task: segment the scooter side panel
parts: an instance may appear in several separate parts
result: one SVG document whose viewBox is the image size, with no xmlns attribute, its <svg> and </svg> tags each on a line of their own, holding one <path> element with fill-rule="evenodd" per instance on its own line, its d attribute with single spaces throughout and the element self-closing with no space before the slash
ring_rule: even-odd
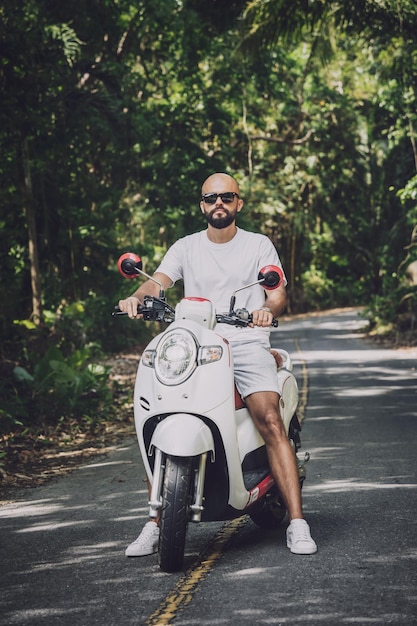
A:
<svg viewBox="0 0 417 626">
<path fill-rule="evenodd" d="M 281 369 L 277 373 L 281 397 L 280 404 L 281 415 L 283 419 L 287 433 L 288 433 L 291 420 L 297 408 L 299 395 L 297 382 L 293 374 L 289 371 L 285 369 Z"/>
</svg>

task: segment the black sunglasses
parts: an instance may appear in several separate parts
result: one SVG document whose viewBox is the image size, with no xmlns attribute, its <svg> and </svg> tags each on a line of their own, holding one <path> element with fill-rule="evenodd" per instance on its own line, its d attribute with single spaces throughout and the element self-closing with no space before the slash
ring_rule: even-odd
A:
<svg viewBox="0 0 417 626">
<path fill-rule="evenodd" d="M 202 201 L 208 204 L 214 204 L 217 200 L 218 197 L 220 197 L 222 202 L 226 204 L 234 202 L 235 195 L 238 199 L 240 194 L 233 192 L 226 192 L 222 193 L 207 193 L 202 195 Z"/>
</svg>

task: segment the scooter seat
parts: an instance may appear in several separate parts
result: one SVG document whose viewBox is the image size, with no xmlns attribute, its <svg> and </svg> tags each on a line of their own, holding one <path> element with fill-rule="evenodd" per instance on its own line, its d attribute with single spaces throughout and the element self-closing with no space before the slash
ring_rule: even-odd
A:
<svg viewBox="0 0 417 626">
<path fill-rule="evenodd" d="M 270 351 L 275 360 L 277 368 L 278 369 L 280 369 L 283 365 L 284 361 L 283 357 L 277 350 L 271 349 Z"/>
</svg>

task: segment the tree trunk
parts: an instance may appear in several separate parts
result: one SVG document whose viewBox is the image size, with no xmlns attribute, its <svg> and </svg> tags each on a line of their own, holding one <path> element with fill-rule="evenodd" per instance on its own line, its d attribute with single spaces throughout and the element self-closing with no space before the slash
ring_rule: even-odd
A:
<svg viewBox="0 0 417 626">
<path fill-rule="evenodd" d="M 23 187 L 24 211 L 26 216 L 28 231 L 28 245 L 30 266 L 32 297 L 32 318 L 35 325 L 40 326 L 43 322 L 43 317 L 41 299 L 41 286 L 39 266 L 37 235 L 36 221 L 33 203 L 33 197 L 30 165 L 28 139 L 24 136 L 21 143 L 23 175 Z"/>
</svg>

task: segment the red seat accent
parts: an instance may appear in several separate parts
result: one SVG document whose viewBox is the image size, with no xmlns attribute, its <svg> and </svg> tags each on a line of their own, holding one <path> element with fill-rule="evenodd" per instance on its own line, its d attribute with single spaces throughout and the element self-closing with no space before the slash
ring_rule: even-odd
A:
<svg viewBox="0 0 417 626">
<path fill-rule="evenodd" d="M 206 298 L 200 297 L 194 297 L 190 296 L 188 297 L 184 297 L 183 300 L 197 301 L 200 302 L 209 302 L 211 301 Z"/>
<path fill-rule="evenodd" d="M 270 351 L 276 362 L 277 369 L 281 368 L 283 365 L 283 359 L 279 352 L 273 349 L 270 350 Z"/>
<path fill-rule="evenodd" d="M 238 410 L 246 407 L 246 405 L 244 401 L 240 395 L 237 389 L 236 384 L 234 388 L 235 402 L 235 410 Z"/>
</svg>

